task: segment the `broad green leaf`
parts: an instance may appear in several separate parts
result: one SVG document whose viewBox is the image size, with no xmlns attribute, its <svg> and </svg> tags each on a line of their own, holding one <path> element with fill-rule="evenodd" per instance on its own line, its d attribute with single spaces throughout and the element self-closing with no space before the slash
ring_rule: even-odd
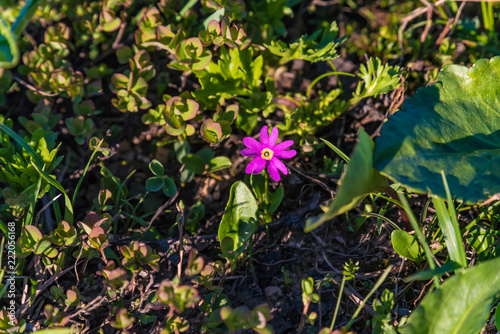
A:
<svg viewBox="0 0 500 334">
<path fill-rule="evenodd" d="M 461 333 L 466 334 L 479 333 L 490 315 L 493 299 L 500 291 L 500 257 L 480 264 L 466 270 L 463 274 L 457 274 L 445 281 L 440 290 L 436 290 L 428 294 L 410 317 L 407 325 L 402 328 L 402 334 L 424 333 L 435 334 Z"/>
<path fill-rule="evenodd" d="M 222 242 L 226 238 L 231 238 L 233 241 L 233 250 L 236 250 L 247 242 L 256 231 L 258 222 L 258 205 L 250 189 L 242 181 L 238 181 L 233 184 L 231 188 L 228 202 L 226 206 L 218 232 L 219 241 Z"/>
<path fill-rule="evenodd" d="M 245 179 L 248 185 L 249 183 L 253 191 L 257 200 L 262 203 L 264 202 L 265 182 L 265 177 L 262 172 L 258 174 L 252 174 L 246 175 Z"/>
<path fill-rule="evenodd" d="M 205 168 L 205 164 L 204 160 L 200 157 L 194 154 L 189 154 L 184 157 L 182 161 L 186 168 L 191 171 L 197 174 L 200 174 L 204 172 Z"/>
<path fill-rule="evenodd" d="M 210 161 L 208 169 L 208 172 L 211 173 L 224 169 L 231 167 L 231 163 L 230 159 L 224 156 L 220 156 L 212 159 Z"/>
<path fill-rule="evenodd" d="M 318 217 L 310 218 L 306 221 L 305 232 L 309 232 L 321 225 L 325 222 L 356 207 L 369 193 L 383 191 L 389 187 L 387 180 L 377 171 L 373 167 L 373 142 L 367 133 L 362 130 L 360 130 L 358 143 L 343 175 L 341 179 L 341 183 L 337 191 L 337 196 L 329 203 L 328 211 Z"/>
<path fill-rule="evenodd" d="M 419 265 L 421 262 L 422 253 L 418 243 L 416 237 L 403 230 L 394 230 L 391 235 L 391 242 L 395 251 L 403 257 L 413 261 Z"/>
<path fill-rule="evenodd" d="M 283 199 L 284 195 L 284 189 L 283 187 L 279 187 L 275 192 L 270 194 L 270 202 L 269 213 L 271 213 L 271 214 L 275 212 L 281 203 Z"/>
<path fill-rule="evenodd" d="M 452 65 L 445 66 L 438 75 L 437 83 L 424 88 L 420 88 L 415 95 L 404 102 L 402 110 L 394 114 L 382 128 L 380 137 L 376 140 L 374 152 L 374 165 L 377 170 L 417 192 L 430 192 L 442 198 L 446 198 L 446 193 L 442 183 L 441 170 L 447 177 L 451 195 L 468 203 L 476 203 L 500 192 L 500 104 L 498 98 L 500 94 L 500 57 L 495 57 L 489 60 L 480 58 L 469 70 L 466 66 Z"/>
<path fill-rule="evenodd" d="M 197 152 L 196 151 L 196 155 L 201 158 L 202 158 L 205 163 L 205 164 L 209 164 L 212 158 L 213 159 L 215 156 L 215 154 L 212 149 L 208 148 L 204 148 Z"/>
</svg>

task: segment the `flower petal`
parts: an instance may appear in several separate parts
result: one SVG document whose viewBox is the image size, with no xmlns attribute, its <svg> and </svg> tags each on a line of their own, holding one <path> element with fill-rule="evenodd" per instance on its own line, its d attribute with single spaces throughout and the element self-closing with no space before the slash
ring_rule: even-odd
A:
<svg viewBox="0 0 500 334">
<path fill-rule="evenodd" d="M 261 152 L 259 151 L 254 150 L 250 149 L 246 148 L 248 149 L 243 149 L 239 152 L 244 156 L 246 156 L 257 157 L 261 155 Z"/>
<path fill-rule="evenodd" d="M 268 164 L 267 168 L 269 172 L 270 177 L 275 181 L 277 182 L 280 181 L 281 176 L 280 175 L 276 165 L 271 162 L 275 159 L 272 159 L 270 163 Z"/>
<path fill-rule="evenodd" d="M 267 143 L 268 147 L 272 147 L 276 145 L 277 140 L 279 136 L 279 132 L 277 128 L 275 127 L 273 127 L 271 131 L 271 135 L 269 136 L 269 140 Z"/>
<path fill-rule="evenodd" d="M 260 132 L 260 141 L 263 146 L 266 146 L 268 144 L 269 138 L 268 132 L 268 128 L 267 126 L 263 126 Z"/>
<path fill-rule="evenodd" d="M 286 151 L 277 151 L 279 152 L 274 151 L 274 155 L 276 158 L 283 159 L 289 159 L 293 157 L 297 154 L 296 150 L 288 150 Z"/>
<path fill-rule="evenodd" d="M 289 174 L 288 173 L 288 170 L 286 166 L 282 161 L 277 158 L 272 158 L 269 164 L 271 165 L 271 164 L 275 165 L 278 169 L 279 170 L 285 175 Z"/>
<path fill-rule="evenodd" d="M 255 139 L 251 137 L 245 137 L 244 139 L 243 137 L 243 142 L 248 148 L 248 149 L 253 151 L 257 153 L 261 153 L 259 152 L 264 148 L 261 143 L 260 143 Z"/>
<path fill-rule="evenodd" d="M 293 140 L 289 140 L 281 143 L 277 145 L 273 148 L 274 156 L 280 159 L 288 159 L 293 157 L 298 153 L 294 150 L 290 150 L 286 151 L 284 150 L 294 144 Z"/>
<path fill-rule="evenodd" d="M 293 145 L 294 143 L 294 141 L 292 140 L 288 140 L 280 143 L 275 146 L 274 145 L 273 151 L 276 152 L 280 150 L 284 150 Z"/>
<path fill-rule="evenodd" d="M 251 161 L 246 167 L 245 172 L 248 174 L 257 174 L 261 172 L 265 167 L 267 163 L 268 162 L 260 157 L 257 157 Z"/>
</svg>

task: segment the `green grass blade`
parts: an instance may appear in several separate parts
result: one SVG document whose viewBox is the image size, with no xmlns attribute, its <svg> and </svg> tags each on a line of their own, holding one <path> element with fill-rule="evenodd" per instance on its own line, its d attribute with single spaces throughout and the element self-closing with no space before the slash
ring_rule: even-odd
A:
<svg viewBox="0 0 500 334">
<path fill-rule="evenodd" d="M 94 148 L 93 152 L 87 163 L 87 164 L 84 169 L 83 173 L 80 178 L 74 191 L 71 203 L 73 207 L 81 185 L 90 165 L 102 144 L 104 140 L 101 140 L 98 145 Z"/>
<path fill-rule="evenodd" d="M 429 266 L 432 271 L 437 267 L 433 259 L 433 255 L 431 250 L 421 230 L 417 220 L 407 200 L 402 193 L 398 193 L 398 196 L 407 214 L 411 224 L 420 243 L 423 249 Z M 438 282 L 439 277 L 435 275 L 434 283 L 438 289 L 440 287 L 439 280 Z"/>
<path fill-rule="evenodd" d="M 451 260 L 459 264 L 463 267 L 467 267 L 467 261 L 462 236 L 457 218 L 456 212 L 444 172 L 441 172 L 446 193 L 447 194 L 448 208 L 446 206 L 444 200 L 438 197 L 434 197 L 433 200 L 434 205 L 438 218 L 438 222 L 444 235 L 446 242 L 446 246 L 448 250 Z"/>
<path fill-rule="evenodd" d="M 333 144 L 327 140 L 322 138 L 320 138 L 325 144 L 341 157 L 344 161 L 348 163 L 350 162 L 350 158 L 338 148 Z"/>
<path fill-rule="evenodd" d="M 31 163 L 40 175 L 41 177 L 45 179 L 45 181 L 53 186 L 62 192 L 65 198 L 65 214 L 64 218 L 68 223 L 72 224 L 73 220 L 73 208 L 71 200 L 66 192 L 62 186 L 58 181 L 53 178 L 42 169 L 38 168 L 38 166 L 32 161 Z"/>
<path fill-rule="evenodd" d="M 6 133 L 20 145 L 30 156 L 32 160 L 31 163 L 40 175 L 47 182 L 62 192 L 65 197 L 65 219 L 68 223 L 72 224 L 73 220 L 73 207 L 70 199 L 65 190 L 59 182 L 53 178 L 43 170 L 44 163 L 38 155 L 28 143 L 14 131 L 4 124 L 0 122 L 0 130 L 2 130 Z"/>
<path fill-rule="evenodd" d="M 34 213 L 36 206 L 37 199 L 40 192 L 42 178 L 39 178 L 36 187 L 35 191 L 26 215 L 26 218 L 24 219 L 23 226 L 28 225 L 32 225 L 33 221 Z"/>
<path fill-rule="evenodd" d="M 0 230 L 2 230 L 2 232 L 6 235 L 8 234 L 8 230 L 7 225 L 3 222 L 4 221 L 0 219 Z"/>
<path fill-rule="evenodd" d="M 380 286 L 385 280 L 390 272 L 392 268 L 391 264 L 379 278 L 376 283 L 363 301 L 358 307 L 353 315 L 350 320 L 345 327 L 345 331 L 347 332 L 354 322 L 356 317 L 358 316 L 360 312 L 364 307 L 364 306 L 373 294 Z"/>
<path fill-rule="evenodd" d="M 13 139 L 28 153 L 38 166 L 43 166 L 44 164 L 43 162 L 38 155 L 32 148 L 32 147 L 27 144 L 25 140 L 21 137 L 14 131 L 4 124 L 0 122 L 0 130 L 2 130 L 6 133 Z"/>
</svg>

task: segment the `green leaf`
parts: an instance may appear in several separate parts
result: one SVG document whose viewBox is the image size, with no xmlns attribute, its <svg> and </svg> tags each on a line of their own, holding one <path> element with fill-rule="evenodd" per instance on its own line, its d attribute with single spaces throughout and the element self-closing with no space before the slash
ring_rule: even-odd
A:
<svg viewBox="0 0 500 334">
<path fill-rule="evenodd" d="M 43 237 L 42 233 L 39 230 L 36 226 L 30 225 L 25 225 L 24 228 L 30 240 L 31 241 L 35 243 L 36 243 L 42 239 Z"/>
<path fill-rule="evenodd" d="M 349 157 L 333 144 L 327 140 L 322 138 L 320 138 L 325 144 L 342 158 L 345 162 L 349 163 L 350 161 Z"/>
<path fill-rule="evenodd" d="M 44 171 L 44 163 L 37 153 L 33 149 L 29 144 L 14 131 L 6 125 L 0 122 L 0 130 L 2 130 L 6 133 L 20 145 L 30 156 L 32 160 L 31 163 L 32 165 L 43 179 L 50 184 L 62 192 L 65 198 L 65 215 L 64 219 L 72 225 L 73 219 L 73 208 L 72 203 L 69 197 L 64 188 L 56 179 Z"/>
<path fill-rule="evenodd" d="M 213 13 L 203 21 L 203 25 L 205 30 L 208 30 L 208 26 L 210 22 L 210 21 L 214 20 L 218 22 L 220 22 L 225 13 L 225 9 L 223 8 L 221 8 Z"/>
<path fill-rule="evenodd" d="M 7 24 L 4 20 L 0 18 L 0 68 L 10 68 L 14 67 L 18 64 L 20 56 L 19 55 L 19 50 L 15 36 Z"/>
<path fill-rule="evenodd" d="M 373 168 L 373 142 L 367 133 L 362 130 L 360 130 L 358 143 L 343 175 L 341 179 L 341 183 L 337 191 L 337 195 L 330 203 L 327 212 L 317 217 L 309 218 L 306 222 L 304 231 L 309 232 L 336 216 L 344 213 L 354 208 L 369 194 L 373 192 L 385 191 L 389 186 L 386 178 Z"/>
<path fill-rule="evenodd" d="M 41 3 L 41 0 L 27 0 L 20 12 L 16 20 L 10 28 L 4 20 L 0 18 L 0 68 L 11 68 L 17 66 L 20 56 L 17 40 L 29 23 L 31 18 Z"/>
<path fill-rule="evenodd" d="M 433 200 L 434 205 L 438 219 L 439 226 L 441 227 L 446 244 L 447 249 L 451 260 L 459 264 L 463 267 L 467 267 L 467 261 L 463 241 L 458 222 L 452 219 L 446 207 L 444 200 L 438 197 L 434 197 Z M 447 204 L 454 206 L 451 201 Z"/>
<path fill-rule="evenodd" d="M 495 233 L 488 230 L 481 226 L 475 225 L 468 231 L 466 240 L 477 253 L 480 254 L 486 252 L 491 252 L 492 248 L 495 244 Z"/>
<path fill-rule="evenodd" d="M 281 203 L 283 199 L 284 195 L 284 189 L 283 187 L 279 187 L 274 193 L 271 193 L 270 198 L 270 202 L 269 213 L 271 213 L 271 214 L 275 212 Z"/>
<path fill-rule="evenodd" d="M 150 162 L 149 167 L 151 171 L 152 171 L 154 175 L 159 176 L 163 176 L 164 174 L 164 168 L 163 166 L 158 160 L 154 159 Z"/>
<path fill-rule="evenodd" d="M 151 177 L 146 180 L 146 190 L 153 192 L 155 192 L 159 190 L 163 187 L 164 183 L 163 178 L 161 177 Z"/>
<path fill-rule="evenodd" d="M 444 274 L 461 268 L 460 264 L 453 262 L 448 262 L 443 265 L 434 269 L 427 270 L 421 271 L 404 279 L 404 282 L 408 283 L 412 281 L 421 280 L 428 280 L 433 278 L 437 276 L 441 276 Z"/>
<path fill-rule="evenodd" d="M 70 334 L 72 333 L 72 329 L 70 328 L 53 328 L 51 329 L 46 329 L 38 331 L 36 332 L 43 334 Z"/>
<path fill-rule="evenodd" d="M 265 177 L 262 172 L 258 174 L 250 174 L 249 177 L 250 182 L 249 183 L 255 195 L 259 202 L 263 203 L 264 202 L 265 182 Z"/>
<path fill-rule="evenodd" d="M 500 293 L 500 257 L 496 259 L 484 262 L 466 270 L 463 274 L 458 274 L 450 278 L 443 284 L 441 289 L 428 294 L 410 317 L 408 323 L 402 330 L 403 334 L 423 333 L 434 334 L 463 333 L 479 333 L 490 315 L 493 298 Z"/>
<path fill-rule="evenodd" d="M 208 169 L 208 173 L 212 173 L 223 169 L 230 168 L 232 164 L 230 159 L 224 156 L 220 156 L 212 159 L 210 161 Z"/>
<path fill-rule="evenodd" d="M 163 179 L 163 190 L 166 196 L 172 197 L 176 194 L 177 190 L 177 188 L 174 181 L 169 177 L 164 176 Z"/>
<path fill-rule="evenodd" d="M 212 149 L 208 148 L 204 148 L 194 154 L 196 155 L 201 158 L 202 158 L 205 164 L 209 164 L 211 160 L 215 157 L 215 155 Z"/>
<path fill-rule="evenodd" d="M 420 88 L 414 96 L 405 101 L 401 111 L 397 112 L 382 127 L 381 136 L 377 138 L 374 153 L 374 165 L 377 170 L 417 192 L 424 193 L 428 191 L 442 198 L 446 198 L 446 193 L 442 183 L 441 170 L 445 173 L 448 180 L 451 195 L 468 203 L 476 203 L 500 192 L 500 118 L 500 104 L 498 100 L 500 93 L 500 56 L 490 60 L 480 59 L 469 70 L 466 66 L 452 65 L 445 66 L 438 75 L 436 83 L 424 88 Z"/>
<path fill-rule="evenodd" d="M 420 259 L 422 255 L 419 245 L 415 236 L 411 235 L 407 232 L 402 230 L 394 230 L 391 235 L 391 242 L 395 251 L 400 255 L 415 262 L 419 265 L 421 263 Z"/>
<path fill-rule="evenodd" d="M 238 181 L 233 184 L 231 188 L 228 202 L 226 206 L 218 232 L 219 241 L 222 242 L 226 238 L 231 238 L 233 241 L 233 250 L 236 250 L 245 244 L 257 230 L 258 218 L 258 204 L 249 188 L 242 181 Z"/>
<path fill-rule="evenodd" d="M 190 146 L 188 141 L 176 141 L 174 144 L 174 149 L 178 162 L 182 164 L 184 162 L 182 162 L 185 156 L 190 153 Z"/>
<path fill-rule="evenodd" d="M 366 66 L 362 64 L 360 67 L 360 72 L 358 75 L 362 80 L 358 85 L 355 93 L 351 101 L 351 105 L 358 102 L 362 99 L 371 96 L 375 96 L 388 93 L 399 85 L 401 81 L 400 76 L 401 72 L 400 68 L 396 66 L 394 67 L 387 64 L 382 65 L 382 61 L 378 58 L 371 58 L 367 61 Z"/>
<path fill-rule="evenodd" d="M 497 305 L 495 312 L 495 326 L 498 331 L 500 331 L 500 307 Z"/>
<path fill-rule="evenodd" d="M 283 64 L 294 59 L 302 59 L 313 62 L 321 61 L 332 60 L 338 57 L 338 54 L 336 48 L 341 44 L 342 40 L 336 39 L 338 32 L 338 27 L 336 22 L 333 22 L 328 26 L 323 31 L 319 30 L 315 32 L 310 36 L 304 35 L 294 42 L 288 45 L 281 41 L 271 41 L 270 45 L 265 44 L 265 47 L 269 49 L 272 53 L 281 57 L 280 63 Z M 318 42 L 317 40 L 322 31 L 321 39 Z"/>
<path fill-rule="evenodd" d="M 202 174 L 205 170 L 205 163 L 202 158 L 196 155 L 193 154 L 189 154 L 184 157 L 182 161 L 186 168 L 191 171 L 197 174 Z"/>
</svg>

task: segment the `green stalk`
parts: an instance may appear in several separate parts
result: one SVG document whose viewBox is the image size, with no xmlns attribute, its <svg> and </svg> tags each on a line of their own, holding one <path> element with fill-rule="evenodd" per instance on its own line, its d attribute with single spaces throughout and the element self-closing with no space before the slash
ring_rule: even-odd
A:
<svg viewBox="0 0 500 334">
<path fill-rule="evenodd" d="M 23 227 L 26 225 L 32 225 L 33 221 L 34 213 L 36 205 L 40 191 L 42 178 L 39 178 L 37 183 L 36 185 L 36 189 L 33 195 L 33 197 L 29 206 L 28 211 L 26 214 L 26 216 L 22 225 Z M 31 188 L 30 186 L 28 189 Z"/>
<path fill-rule="evenodd" d="M 493 33 L 494 31 L 494 25 L 493 8 L 493 4 L 492 2 L 488 2 L 482 1 L 481 3 L 481 7 L 483 19 L 484 28 L 488 31 Z"/>
<path fill-rule="evenodd" d="M 269 213 L 269 186 L 268 187 L 269 181 L 269 173 L 266 169 L 265 174 L 265 192 L 264 196 L 265 196 L 264 200 L 265 202 L 264 219 L 266 227 L 266 231 L 267 241 L 268 245 L 270 243 L 269 230 L 269 224 L 272 220 L 272 218 L 270 214 Z"/>
<path fill-rule="evenodd" d="M 338 311 L 340 307 L 341 296 L 343 295 L 343 292 L 345 284 L 346 279 L 344 278 L 346 277 L 344 274 L 341 282 L 341 286 L 340 288 L 338 297 L 335 310 L 334 313 L 330 327 L 330 330 L 333 331 L 334 325 L 337 317 Z"/>
<path fill-rule="evenodd" d="M 337 80 L 339 84 L 339 87 L 342 89 L 340 81 L 338 78 L 338 75 L 343 75 L 350 76 L 354 77 L 354 75 L 350 73 L 344 72 L 340 72 L 335 71 L 331 72 L 325 73 L 319 76 L 315 79 L 313 81 L 308 88 L 306 92 L 306 97 L 309 97 L 312 89 L 317 83 L 317 82 L 326 77 L 331 75 L 335 75 L 337 76 Z"/>
<path fill-rule="evenodd" d="M 91 163 L 92 162 L 95 155 L 97 154 L 98 150 L 101 146 L 104 140 L 102 139 L 97 146 L 98 147 L 95 147 L 91 156 L 84 169 L 83 173 L 78 182 L 73 195 L 71 203 L 73 207 L 80 187 Z"/>
<path fill-rule="evenodd" d="M 352 325 L 367 302 L 373 294 L 380 286 L 384 281 L 392 268 L 392 266 L 389 266 L 380 277 L 361 304 L 360 304 L 351 318 L 345 327 L 345 332 L 347 332 Z"/>
<path fill-rule="evenodd" d="M 429 266 L 431 270 L 435 269 L 436 265 L 433 259 L 433 255 L 431 250 L 422 232 L 415 216 L 412 211 L 410 206 L 404 195 L 398 192 L 398 197 L 403 205 L 412 226 L 423 249 Z M 440 276 L 434 276 L 434 283 L 437 289 L 441 287 L 438 280 Z"/>
</svg>

